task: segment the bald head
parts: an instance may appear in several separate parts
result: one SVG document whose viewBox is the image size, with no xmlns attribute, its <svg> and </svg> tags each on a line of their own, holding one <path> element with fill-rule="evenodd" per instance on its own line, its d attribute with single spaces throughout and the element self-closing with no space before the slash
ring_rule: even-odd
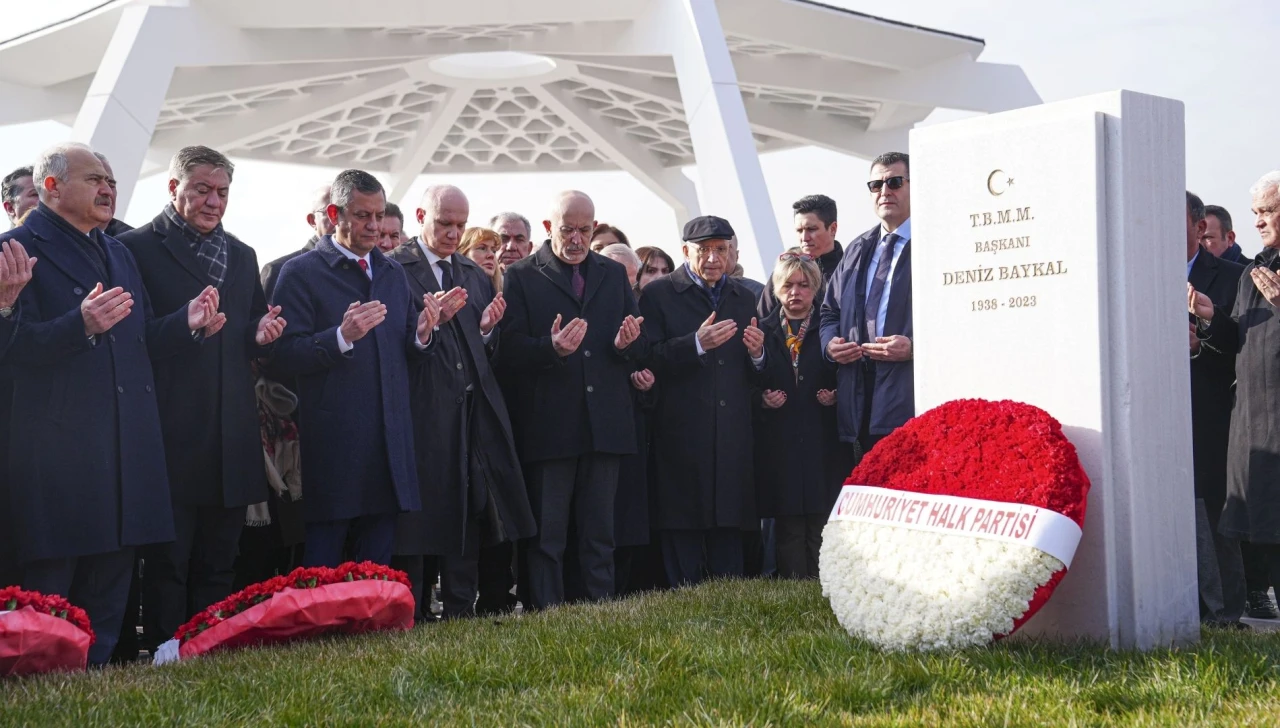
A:
<svg viewBox="0 0 1280 728">
<path fill-rule="evenodd" d="M 584 192 L 570 190 L 558 194 L 553 202 L 550 218 L 543 223 L 551 241 L 552 252 L 566 264 L 576 265 L 585 260 L 589 251 L 590 239 L 596 224 L 594 203 Z"/>
<path fill-rule="evenodd" d="M 421 199 L 420 205 L 416 212 L 416 218 L 421 226 L 421 240 L 431 252 L 442 258 L 446 258 L 456 251 L 460 243 L 469 215 L 469 203 L 465 195 L 459 188 L 449 185 L 435 185 L 427 188 Z"/>
<path fill-rule="evenodd" d="M 307 222 L 318 237 L 332 234 L 334 230 L 334 224 L 329 220 L 326 211 L 331 201 L 331 186 L 325 185 L 312 191 L 310 197 L 311 201 L 309 211 L 307 215 Z"/>
</svg>

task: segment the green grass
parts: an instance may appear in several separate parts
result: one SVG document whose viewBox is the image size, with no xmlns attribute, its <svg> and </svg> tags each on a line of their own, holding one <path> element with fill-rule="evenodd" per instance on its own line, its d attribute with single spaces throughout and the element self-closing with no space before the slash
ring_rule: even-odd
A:
<svg viewBox="0 0 1280 728">
<path fill-rule="evenodd" d="M 746 725 L 1270 725 L 1280 718 L 1280 636 L 1209 631 L 1196 649 L 1115 654 L 1094 646 L 1021 642 L 940 655 L 886 655 L 850 638 L 838 627 L 816 583 L 719 582 L 605 605 L 569 607 L 534 616 L 428 626 L 405 633 L 339 637 L 291 646 L 228 653 L 159 668 L 146 665 L 0 682 L 0 724 L 45 726 L 258 724 L 263 725 Z"/>
</svg>

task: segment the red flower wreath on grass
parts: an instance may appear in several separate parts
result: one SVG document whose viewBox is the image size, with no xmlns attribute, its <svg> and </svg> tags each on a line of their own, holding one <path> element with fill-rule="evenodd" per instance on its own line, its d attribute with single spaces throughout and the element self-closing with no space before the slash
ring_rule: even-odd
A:
<svg viewBox="0 0 1280 728">
<path fill-rule="evenodd" d="M 66 620 L 88 634 L 92 645 L 96 640 L 96 636 L 91 628 L 89 617 L 84 610 L 71 604 L 68 600 L 58 595 L 48 595 L 33 591 L 25 591 L 16 586 L 0 588 L 0 611 L 15 611 L 28 607 L 42 614 L 47 614 Z"/>
<path fill-rule="evenodd" d="M 1074 447 L 1062 432 L 1061 424 L 1044 410 L 1020 402 L 970 399 L 947 402 L 913 419 L 882 440 L 862 460 L 844 484 L 874 486 L 909 491 L 1031 505 L 1060 513 L 1083 527 L 1089 483 Z M 1036 591 L 1025 613 L 1013 623 L 1015 631 L 1041 608 L 1067 572 L 1063 568 Z"/>
<path fill-rule="evenodd" d="M 392 581 L 410 587 L 410 582 L 404 572 L 370 562 L 347 562 L 335 568 L 325 567 L 299 567 L 288 575 L 278 576 L 249 586 L 210 606 L 193 617 L 175 633 L 174 639 L 184 643 L 216 625 L 268 600 L 286 589 L 310 589 L 338 583 L 368 580 Z"/>
</svg>

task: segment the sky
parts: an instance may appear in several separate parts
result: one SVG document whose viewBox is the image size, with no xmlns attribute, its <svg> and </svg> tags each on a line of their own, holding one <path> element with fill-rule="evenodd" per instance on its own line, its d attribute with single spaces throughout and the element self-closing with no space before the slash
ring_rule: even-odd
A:
<svg viewBox="0 0 1280 728">
<path fill-rule="evenodd" d="M 869 14 L 986 39 L 982 62 L 1019 64 L 1046 103 L 1122 88 L 1179 99 L 1186 107 L 1187 185 L 1208 203 L 1224 205 L 1234 217 L 1238 240 L 1248 255 L 1260 248 L 1249 207 L 1249 187 L 1265 172 L 1280 168 L 1280 94 L 1277 89 L 1280 12 L 1276 0 L 1218 0 L 1213 4 L 1191 0 L 1076 0 L 1070 3 L 1039 3 L 1020 0 L 918 0 L 890 5 L 859 0 L 824 0 L 829 3 Z M 624 229 L 634 245 L 657 245 L 675 253 L 679 250 L 678 222 L 668 206 L 623 172 L 567 173 L 422 176 L 401 202 L 411 216 L 426 185 L 444 182 L 461 186 L 471 201 L 471 224 L 484 224 L 492 214 L 510 208 L 536 221 L 545 218 L 553 189 L 582 188 L 595 199 L 598 219 Z M 239 160 L 224 227 L 255 248 L 262 263 L 298 248 L 311 234 L 305 223 L 311 189 L 331 181 L 338 169 Z M 760 159 L 785 245 L 794 240 L 790 204 L 805 194 L 824 193 L 836 199 L 840 209 L 840 240 L 848 240 L 876 223 L 864 186 L 867 161 L 815 148 L 804 148 L 764 154 Z M 0 127 L 0 173 L 31 162 L 33 151 L 68 138 L 70 129 L 53 121 Z M 44 24 L 51 10 L 96 4 L 78 0 L 46 0 L 4 9 L 7 37 Z M 167 200 L 163 174 L 140 180 L 129 209 L 119 216 L 135 226 L 156 216 Z M 923 123 L 940 123 L 966 115 L 941 109 Z"/>
</svg>

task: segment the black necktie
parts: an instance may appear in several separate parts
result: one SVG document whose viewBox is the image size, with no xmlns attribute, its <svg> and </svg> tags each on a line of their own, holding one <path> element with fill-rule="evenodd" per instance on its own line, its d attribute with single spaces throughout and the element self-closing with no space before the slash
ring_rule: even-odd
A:
<svg viewBox="0 0 1280 728">
<path fill-rule="evenodd" d="M 451 291 L 454 287 L 451 262 L 445 259 L 441 259 L 438 264 L 442 272 L 442 291 Z"/>
<path fill-rule="evenodd" d="M 867 339 L 865 343 L 872 342 L 880 333 L 877 326 L 878 313 L 883 299 L 892 261 L 893 251 L 899 236 L 895 233 L 889 233 L 881 244 L 876 271 L 866 302 L 865 317 Z"/>
</svg>

